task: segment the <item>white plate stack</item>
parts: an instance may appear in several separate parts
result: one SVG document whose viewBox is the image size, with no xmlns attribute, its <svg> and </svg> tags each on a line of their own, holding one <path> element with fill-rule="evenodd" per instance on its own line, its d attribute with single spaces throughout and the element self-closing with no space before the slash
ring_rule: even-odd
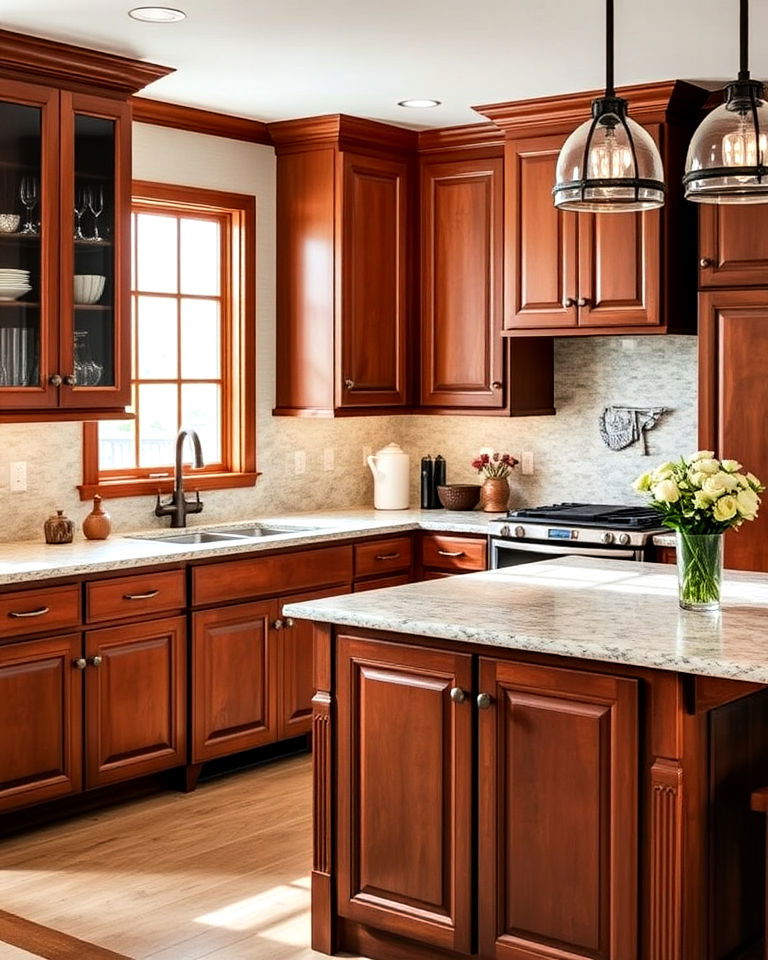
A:
<svg viewBox="0 0 768 960">
<path fill-rule="evenodd" d="M 9 301 L 16 300 L 30 292 L 32 288 L 29 282 L 30 276 L 30 271 L 22 269 L 0 268 L 0 301 Z"/>
</svg>

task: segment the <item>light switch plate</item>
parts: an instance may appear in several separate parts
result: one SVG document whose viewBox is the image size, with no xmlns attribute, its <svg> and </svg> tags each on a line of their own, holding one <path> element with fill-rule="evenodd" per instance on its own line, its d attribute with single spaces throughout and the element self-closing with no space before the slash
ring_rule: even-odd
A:
<svg viewBox="0 0 768 960">
<path fill-rule="evenodd" d="M 521 473 L 524 475 L 534 475 L 534 456 L 532 451 L 523 451 L 521 455 Z"/>
<path fill-rule="evenodd" d="M 11 493 L 18 492 L 25 492 L 27 489 L 27 461 L 16 461 L 10 463 L 9 489 Z"/>
</svg>

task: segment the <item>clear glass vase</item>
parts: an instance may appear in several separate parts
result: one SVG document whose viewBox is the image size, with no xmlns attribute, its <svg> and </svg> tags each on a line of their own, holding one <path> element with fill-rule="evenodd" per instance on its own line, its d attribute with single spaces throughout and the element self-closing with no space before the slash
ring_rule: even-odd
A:
<svg viewBox="0 0 768 960">
<path fill-rule="evenodd" d="M 723 557 L 723 534 L 694 534 L 677 530 L 677 562 L 680 606 L 684 609 L 694 611 L 717 611 L 720 607 Z"/>
</svg>

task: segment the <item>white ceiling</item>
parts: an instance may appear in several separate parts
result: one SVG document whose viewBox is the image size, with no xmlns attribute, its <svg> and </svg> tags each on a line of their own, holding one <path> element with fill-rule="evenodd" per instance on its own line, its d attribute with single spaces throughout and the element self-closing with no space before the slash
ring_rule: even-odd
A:
<svg viewBox="0 0 768 960">
<path fill-rule="evenodd" d="M 5 28 L 99 48 L 175 67 L 177 72 L 146 89 L 148 97 L 266 120 L 341 112 L 416 126 L 440 126 L 480 121 L 471 105 L 596 88 L 603 83 L 603 0 L 388 0 L 153 0 L 0 0 L 0 23 Z M 616 0 L 617 84 L 677 78 L 698 80 L 733 77 L 738 67 L 737 0 Z M 752 0 L 752 67 L 754 75 L 768 75 L 768 0 Z M 128 7 L 163 1 L 186 10 L 189 19 L 178 24 L 145 24 L 127 18 Z M 441 99 L 443 105 L 433 110 L 404 110 L 395 103 L 410 96 Z"/>
</svg>

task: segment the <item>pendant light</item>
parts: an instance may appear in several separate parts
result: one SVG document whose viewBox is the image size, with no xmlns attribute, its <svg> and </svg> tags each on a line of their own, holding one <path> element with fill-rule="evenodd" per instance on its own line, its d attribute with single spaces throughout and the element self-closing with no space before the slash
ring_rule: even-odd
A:
<svg viewBox="0 0 768 960">
<path fill-rule="evenodd" d="M 710 113 L 697 129 L 689 146 L 683 180 L 686 197 L 693 202 L 731 204 L 768 203 L 768 168 L 765 164 L 768 145 L 768 107 L 765 102 L 763 84 L 750 78 L 748 66 L 748 29 L 749 21 L 748 0 L 740 0 L 740 67 L 738 80 L 725 87 L 725 102 Z"/>
<path fill-rule="evenodd" d="M 655 143 L 649 133 L 627 115 L 628 101 L 616 96 L 614 85 L 614 0 L 606 0 L 606 94 L 592 102 L 592 118 L 580 126 L 568 137 L 559 154 L 553 191 L 555 207 L 565 210 L 596 212 L 629 212 L 653 209 L 663 205 L 665 192 L 662 161 Z"/>
</svg>

